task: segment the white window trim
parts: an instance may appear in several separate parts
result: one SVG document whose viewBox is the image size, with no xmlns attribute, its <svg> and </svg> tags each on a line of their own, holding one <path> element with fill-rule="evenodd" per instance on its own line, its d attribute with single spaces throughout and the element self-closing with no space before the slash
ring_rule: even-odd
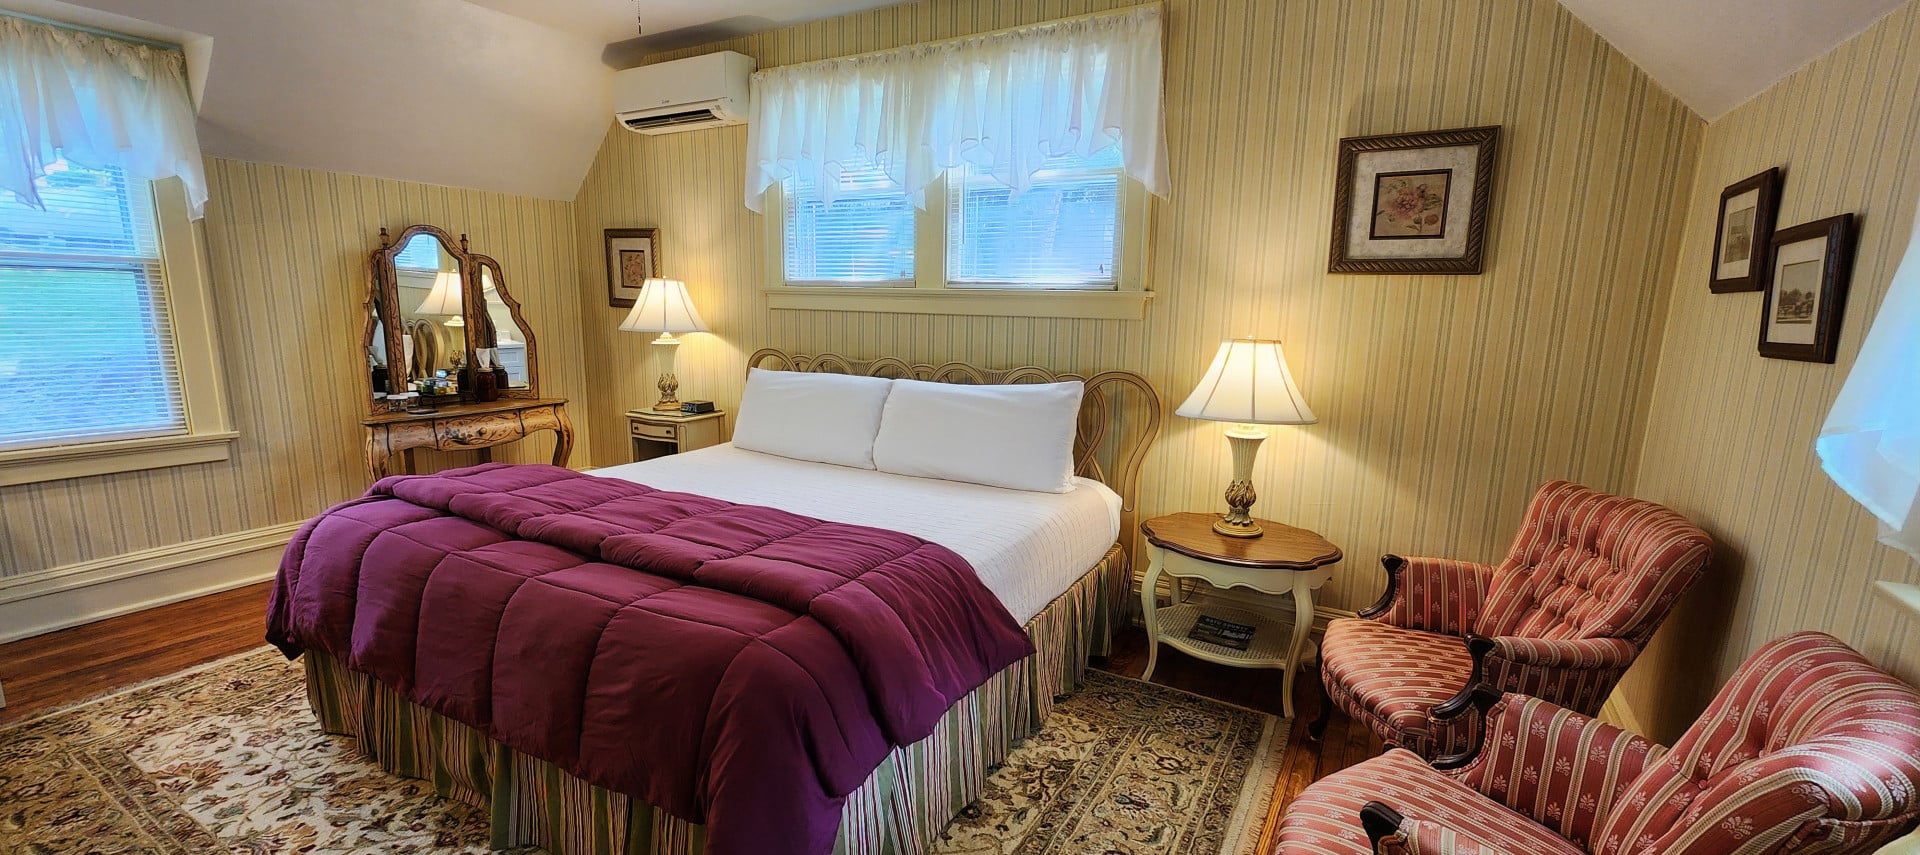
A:
<svg viewBox="0 0 1920 855">
<path fill-rule="evenodd" d="M 227 460 L 238 434 L 233 428 L 219 353 L 208 265 L 201 225 L 191 219 L 184 184 L 176 177 L 152 182 L 169 311 L 188 429 L 182 434 L 0 451 L 0 487 Z"/>
<path fill-rule="evenodd" d="M 763 288 L 770 309 L 990 316 L 1141 320 L 1154 293 L 1146 288 L 1149 253 L 1151 197 L 1143 183 L 1123 175 L 1120 183 L 1118 289 L 1002 288 L 949 284 L 946 275 L 947 182 L 944 177 L 926 188 L 926 209 L 916 213 L 915 280 L 908 282 L 789 283 L 785 280 L 784 243 L 786 208 L 780 183 L 768 187 L 763 207 L 763 253 L 767 280 Z"/>
</svg>

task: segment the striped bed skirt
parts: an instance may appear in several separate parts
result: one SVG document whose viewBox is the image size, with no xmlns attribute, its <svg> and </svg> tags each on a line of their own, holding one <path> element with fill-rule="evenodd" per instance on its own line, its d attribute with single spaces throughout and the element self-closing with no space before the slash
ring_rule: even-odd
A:
<svg viewBox="0 0 1920 855">
<path fill-rule="evenodd" d="M 308 699 L 324 731 L 356 738 L 360 750 L 391 773 L 430 782 L 437 793 L 490 811 L 493 849 L 535 845 L 555 855 L 700 855 L 704 849 L 704 826 L 671 816 L 639 800 L 585 783 L 554 765 L 496 743 L 480 731 L 415 704 L 370 677 L 351 670 L 326 654 L 310 651 L 304 655 Z M 1090 656 L 1107 654 L 1112 632 L 1126 618 L 1133 599 L 1126 555 L 1117 547 L 1025 626 L 1038 652 L 998 673 L 953 706 L 926 739 L 892 751 L 846 802 L 834 855 L 918 855 L 930 848 L 948 822 L 982 793 L 987 775 L 1022 740 L 1040 729 L 1056 699 L 1078 689 Z"/>
</svg>

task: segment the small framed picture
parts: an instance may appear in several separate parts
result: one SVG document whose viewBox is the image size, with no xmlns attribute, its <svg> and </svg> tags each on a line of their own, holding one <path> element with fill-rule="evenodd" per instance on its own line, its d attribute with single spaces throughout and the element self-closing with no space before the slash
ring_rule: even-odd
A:
<svg viewBox="0 0 1920 855">
<path fill-rule="evenodd" d="M 1481 274 L 1496 161 L 1498 126 L 1344 139 L 1340 143 L 1329 272 L 1337 273 L 1408 274 Z"/>
<path fill-rule="evenodd" d="M 1763 291 L 1772 271 L 1769 256 L 1782 180 L 1781 169 L 1772 168 L 1728 187 L 1721 194 L 1712 267 L 1710 275 L 1710 292 L 1717 293 Z"/>
<path fill-rule="evenodd" d="M 654 228 L 604 229 L 606 247 L 609 302 L 612 307 L 631 308 L 635 303 L 646 279 L 661 276 L 658 230 Z"/>
<path fill-rule="evenodd" d="M 1833 364 L 1852 270 L 1856 235 L 1855 215 L 1849 213 L 1777 231 L 1772 238 L 1769 282 L 1766 286 L 1758 351 L 1766 357 Z"/>
</svg>

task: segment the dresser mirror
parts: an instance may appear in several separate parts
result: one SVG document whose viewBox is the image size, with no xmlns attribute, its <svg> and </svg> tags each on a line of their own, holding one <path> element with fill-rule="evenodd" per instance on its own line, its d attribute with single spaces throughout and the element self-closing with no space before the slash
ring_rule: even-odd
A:
<svg viewBox="0 0 1920 855">
<path fill-rule="evenodd" d="M 424 410 L 455 404 L 537 397 L 536 344 L 496 260 L 470 252 L 465 235 L 457 240 L 441 228 L 414 224 L 391 236 L 383 227 L 380 248 L 371 255 L 371 288 L 364 340 L 372 411 Z"/>
<path fill-rule="evenodd" d="M 532 389 L 534 377 L 534 341 L 521 316 L 517 302 L 499 286 L 502 277 L 497 263 L 491 258 L 475 256 L 480 285 L 481 312 L 487 324 L 476 338 L 477 347 L 492 348 L 495 362 L 505 370 L 505 383 L 499 387 L 504 391 L 524 391 Z"/>
</svg>

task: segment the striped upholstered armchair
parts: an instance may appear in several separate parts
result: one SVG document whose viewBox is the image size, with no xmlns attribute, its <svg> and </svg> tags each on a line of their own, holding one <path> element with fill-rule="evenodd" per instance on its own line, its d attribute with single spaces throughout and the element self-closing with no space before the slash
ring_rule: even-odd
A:
<svg viewBox="0 0 1920 855">
<path fill-rule="evenodd" d="M 1487 709 L 1477 750 L 1432 767 L 1409 751 L 1395 750 L 1314 783 L 1288 806 L 1273 855 L 1360 855 L 1366 853 L 1557 855 L 1725 855 L 1732 853 L 1867 853 L 1920 825 L 1920 695 L 1830 636 L 1807 631 L 1769 642 L 1745 662 L 1704 713 L 1671 749 L 1539 699 L 1482 691 L 1475 699 Z"/>
<path fill-rule="evenodd" d="M 1524 693 L 1593 716 L 1707 561 L 1712 546 L 1710 537 L 1676 513 L 1653 503 L 1606 494 L 1557 480 L 1541 487 L 1530 502 L 1523 524 L 1504 561 L 1496 567 L 1449 559 L 1385 557 L 1389 587 L 1379 601 L 1354 618 L 1331 621 L 1322 644 L 1321 673 L 1331 703 L 1311 731 L 1319 737 L 1334 705 L 1368 726 L 1387 743 L 1432 758 L 1458 752 L 1477 728 L 1469 702 L 1470 688 L 1483 682 L 1496 691 Z"/>
</svg>

